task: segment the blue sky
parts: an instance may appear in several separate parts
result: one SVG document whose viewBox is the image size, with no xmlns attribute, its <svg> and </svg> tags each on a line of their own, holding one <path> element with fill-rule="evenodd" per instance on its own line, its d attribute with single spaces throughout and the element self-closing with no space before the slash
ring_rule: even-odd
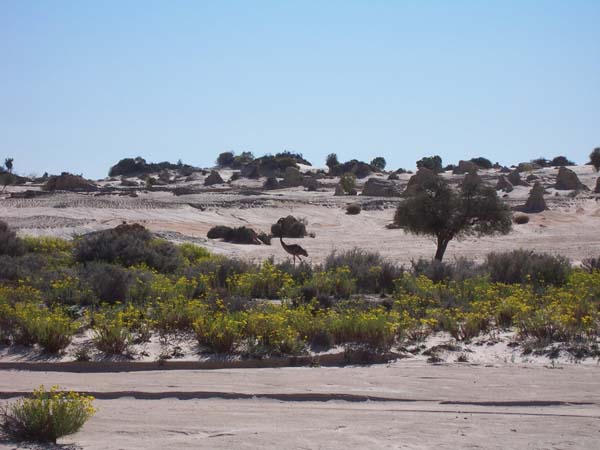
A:
<svg viewBox="0 0 600 450">
<path fill-rule="evenodd" d="M 15 170 L 23 174 L 69 171 L 96 178 L 105 176 L 109 167 L 121 158 L 141 155 L 150 161 L 182 161 L 208 167 L 221 151 L 252 151 L 257 155 L 285 150 L 300 152 L 315 164 L 323 165 L 327 153 L 336 152 L 341 160 L 385 156 L 389 168 L 413 168 L 416 160 L 425 155 L 441 154 L 445 164 L 480 155 L 507 164 L 544 156 L 565 155 L 582 164 L 600 141 L 600 1 L 319 1 L 122 1 L 0 0 L 0 158 L 15 157 Z"/>
</svg>

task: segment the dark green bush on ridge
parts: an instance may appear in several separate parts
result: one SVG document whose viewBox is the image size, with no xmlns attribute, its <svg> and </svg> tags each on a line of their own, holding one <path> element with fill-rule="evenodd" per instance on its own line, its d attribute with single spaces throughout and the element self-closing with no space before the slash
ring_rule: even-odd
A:
<svg viewBox="0 0 600 450">
<path fill-rule="evenodd" d="M 520 249 L 512 251 L 500 253 L 490 253 L 487 257 L 485 268 L 489 273 L 491 282 L 514 283 L 532 283 L 535 285 L 551 285 L 560 286 L 565 284 L 572 269 L 569 260 L 562 256 L 556 256 L 544 253 L 539 253 L 529 250 Z"/>
<path fill-rule="evenodd" d="M 324 266 L 325 270 L 330 270 L 343 267 L 349 267 L 351 277 L 356 279 L 357 288 L 359 292 L 369 292 L 373 293 L 384 292 L 391 292 L 394 287 L 394 280 L 402 276 L 403 272 L 403 268 L 385 260 L 378 252 L 371 252 L 361 249 L 356 248 L 342 252 L 333 252 L 327 256 Z"/>
<path fill-rule="evenodd" d="M 259 235 L 252 229 L 244 226 L 235 228 L 219 225 L 214 227 L 213 227 L 208 231 L 207 236 L 210 239 L 222 239 L 227 242 L 238 244 L 260 244 Z"/>
<path fill-rule="evenodd" d="M 18 256 L 22 255 L 26 252 L 26 248 L 22 240 L 16 236 L 16 232 L 10 229 L 6 223 L 0 220 L 0 255 Z"/>
<path fill-rule="evenodd" d="M 122 224 L 113 229 L 95 232 L 83 236 L 76 240 L 74 251 L 75 260 L 81 262 L 101 261 L 118 264 L 128 267 L 133 265 L 144 264 L 163 272 L 172 272 L 180 265 L 181 261 L 177 246 L 165 240 L 154 239 L 151 233 L 145 228 L 138 224 Z"/>
</svg>

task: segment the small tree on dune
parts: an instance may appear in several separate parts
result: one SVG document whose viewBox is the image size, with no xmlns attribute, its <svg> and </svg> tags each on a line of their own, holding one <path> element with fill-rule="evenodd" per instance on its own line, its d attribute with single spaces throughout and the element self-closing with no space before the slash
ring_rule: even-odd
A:
<svg viewBox="0 0 600 450">
<path fill-rule="evenodd" d="M 594 167 L 596 171 L 600 171 L 600 147 L 598 147 L 593 150 L 590 155 L 590 161 L 591 163 Z"/>
<path fill-rule="evenodd" d="M 340 164 L 336 153 L 331 153 L 327 156 L 326 161 L 326 165 L 330 170 L 334 167 Z"/>
<path fill-rule="evenodd" d="M 5 158 L 5 164 L 6 170 L 10 173 L 12 173 L 13 167 L 14 158 Z"/>
<path fill-rule="evenodd" d="M 377 157 L 372 160 L 370 164 L 374 169 L 378 171 L 382 171 L 385 169 L 386 165 L 386 160 L 382 157 Z"/>
<path fill-rule="evenodd" d="M 453 239 L 473 235 L 477 236 L 508 233 L 511 228 L 511 213 L 509 208 L 497 195 L 495 189 L 483 184 L 479 178 L 467 175 L 464 182 L 459 190 L 453 190 L 443 178 L 438 175 L 434 175 L 416 187 L 412 194 L 402 201 L 398 207 L 394 219 L 395 224 L 413 234 L 433 236 L 437 240 L 436 260 L 441 261 L 449 243 Z"/>
</svg>

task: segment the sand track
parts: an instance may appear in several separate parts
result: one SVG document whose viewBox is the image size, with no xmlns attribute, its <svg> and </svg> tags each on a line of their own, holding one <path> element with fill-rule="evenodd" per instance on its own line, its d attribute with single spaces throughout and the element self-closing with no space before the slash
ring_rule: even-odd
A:
<svg viewBox="0 0 600 450">
<path fill-rule="evenodd" d="M 600 381 L 597 367 L 568 366 L 553 369 L 536 366 L 480 366 L 458 365 L 435 366 L 402 361 L 386 366 L 334 368 L 302 368 L 88 374 L 0 371 L 1 398 L 15 397 L 42 383 L 49 385 L 57 383 L 65 388 L 94 393 L 99 412 L 80 432 L 60 441 L 75 448 L 96 449 L 161 449 L 168 448 L 247 449 L 270 448 L 303 449 L 363 449 L 367 448 L 442 449 L 472 448 L 495 449 L 596 449 L 600 433 Z M 0 442 L 0 448 L 15 448 L 14 444 Z"/>
</svg>

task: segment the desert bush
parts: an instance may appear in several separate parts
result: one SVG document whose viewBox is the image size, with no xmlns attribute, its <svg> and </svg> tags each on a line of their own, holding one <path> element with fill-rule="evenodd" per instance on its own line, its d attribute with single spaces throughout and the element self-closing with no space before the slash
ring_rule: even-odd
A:
<svg viewBox="0 0 600 450">
<path fill-rule="evenodd" d="M 184 260 L 187 265 L 193 265 L 204 259 L 211 257 L 211 253 L 205 248 L 194 244 L 188 243 L 184 243 L 179 245 L 179 252 L 181 256 Z"/>
<path fill-rule="evenodd" d="M 356 176 L 352 173 L 348 172 L 343 174 L 340 178 L 340 185 L 344 191 L 346 193 L 350 193 L 355 190 L 356 184 Z"/>
<path fill-rule="evenodd" d="M 34 304 L 26 304 L 20 303 L 15 305 L 12 312 L 14 324 L 14 339 L 16 343 L 24 345 L 31 345 L 38 344 L 46 353 L 58 353 L 69 345 L 78 327 L 77 323 L 61 309 L 57 309 L 51 310 L 45 307 L 41 307 Z"/>
<path fill-rule="evenodd" d="M 386 260 L 377 252 L 371 252 L 361 249 L 355 248 L 350 250 L 342 252 L 333 252 L 328 255 L 324 263 L 325 270 L 330 270 L 338 268 L 347 267 L 350 271 L 350 277 L 356 280 L 356 286 L 359 292 L 371 293 L 390 292 L 394 289 L 394 280 L 402 276 L 403 270 L 402 268 Z"/>
<path fill-rule="evenodd" d="M 73 249 L 73 243 L 64 239 L 48 236 L 31 237 L 27 236 L 22 239 L 27 251 L 36 253 L 56 255 L 57 254 L 69 254 Z"/>
<path fill-rule="evenodd" d="M 343 267 L 334 267 L 329 270 L 320 272 L 315 272 L 312 278 L 304 284 L 302 288 L 307 292 L 314 292 L 314 297 L 318 298 L 322 296 L 332 296 L 336 298 L 347 298 L 356 292 L 357 288 L 356 284 L 356 280 L 351 277 L 351 269 L 345 266 Z"/>
<path fill-rule="evenodd" d="M 184 275 L 186 278 L 195 279 L 201 276 L 205 276 L 209 278 L 211 282 L 210 286 L 213 288 L 222 288 L 226 287 L 228 278 L 234 275 L 257 270 L 255 265 L 247 261 L 237 258 L 231 258 L 220 255 L 213 255 L 208 258 L 201 259 L 193 265 L 182 268 L 178 274 Z"/>
<path fill-rule="evenodd" d="M 289 297 L 294 284 L 292 277 L 287 273 L 282 271 L 267 260 L 262 265 L 258 272 L 248 272 L 234 275 L 226 282 L 231 295 L 246 298 L 262 298 L 275 299 Z"/>
<path fill-rule="evenodd" d="M 81 269 L 81 276 L 88 284 L 95 298 L 103 302 L 113 303 L 126 300 L 131 284 L 133 281 L 132 273 L 123 267 L 107 263 L 94 261 L 89 263 Z"/>
<path fill-rule="evenodd" d="M 3 431 L 9 436 L 15 439 L 22 440 L 56 443 L 58 438 L 77 432 L 95 412 L 93 405 L 94 398 L 73 392 L 61 392 L 58 386 L 54 386 L 48 391 L 42 386 L 34 391 L 32 396 L 15 402 L 7 406 L 3 412 L 2 423 Z"/>
<path fill-rule="evenodd" d="M 346 214 L 351 215 L 359 215 L 362 209 L 360 204 L 353 203 L 346 206 Z"/>
<path fill-rule="evenodd" d="M 565 284 L 571 271 L 571 266 L 568 258 L 542 253 L 537 253 L 527 250 L 521 249 L 502 253 L 491 253 L 487 255 L 485 266 L 486 270 L 489 272 L 491 281 L 505 283 L 520 283 L 522 284 L 530 282 L 537 286 L 544 285 L 553 285 L 560 286 Z"/>
<path fill-rule="evenodd" d="M 367 177 L 372 171 L 371 165 L 365 162 L 354 159 L 343 163 L 335 165 L 329 166 L 329 175 L 340 176 L 346 173 L 351 173 L 357 178 L 361 179 Z"/>
<path fill-rule="evenodd" d="M 273 264 L 280 270 L 290 275 L 296 284 L 300 285 L 312 278 L 314 270 L 313 271 L 313 266 L 305 261 L 301 261 L 297 264 L 293 264 L 289 259 L 283 261 L 275 264 L 272 258 L 268 261 Z"/>
<path fill-rule="evenodd" d="M 326 159 L 326 165 L 330 170 L 334 167 L 339 165 L 339 161 L 337 155 L 338 154 L 332 153 L 328 155 Z"/>
<path fill-rule="evenodd" d="M 463 258 L 457 258 L 452 262 L 444 262 L 433 259 L 431 260 L 420 258 L 421 259 L 411 261 L 412 271 L 415 277 L 424 276 L 436 283 L 445 282 L 450 280 L 459 281 L 481 276 L 483 272 L 481 268 L 474 261 Z"/>
<path fill-rule="evenodd" d="M 177 246 L 167 241 L 159 239 L 153 239 L 152 234 L 144 227 L 138 224 L 124 224 L 112 229 L 90 233 L 81 237 L 75 241 L 74 256 L 76 260 L 82 262 L 101 261 L 118 264 L 128 267 L 134 265 L 143 264 L 163 272 L 172 272 L 182 263 Z"/>
<path fill-rule="evenodd" d="M 260 232 L 257 236 L 260 241 L 264 244 L 267 245 L 271 245 L 272 235 L 268 234 L 264 232 Z"/>
<path fill-rule="evenodd" d="M 547 159 L 543 157 L 541 157 L 531 160 L 531 163 L 537 166 L 542 167 L 547 167 L 550 165 L 550 161 Z"/>
<path fill-rule="evenodd" d="M 472 158 L 470 161 L 477 165 L 479 168 L 484 169 L 491 169 L 493 166 L 492 162 L 488 159 L 483 157 L 475 157 L 477 158 Z"/>
<path fill-rule="evenodd" d="M 218 239 L 220 238 L 227 242 L 238 244 L 259 244 L 258 235 L 254 230 L 245 226 L 233 228 L 219 225 L 212 228 L 207 232 L 207 237 L 211 239 Z"/>
<path fill-rule="evenodd" d="M 515 216 L 514 215 L 513 221 L 517 224 L 526 224 L 528 223 L 530 219 L 528 215 L 523 214 L 519 214 Z"/>
<path fill-rule="evenodd" d="M 235 158 L 235 156 L 233 152 L 224 152 L 219 154 L 216 162 L 219 167 L 229 167 L 233 165 Z"/>
<path fill-rule="evenodd" d="M 229 353 L 233 352 L 243 339 L 246 322 L 246 313 L 232 313 L 216 312 L 216 313 L 204 315 L 194 322 L 193 327 L 199 344 L 207 348 L 212 352 L 217 353 Z"/>
<path fill-rule="evenodd" d="M 284 309 L 277 307 L 268 306 L 250 311 L 248 312 L 246 324 L 246 334 L 248 337 L 248 353 L 253 356 L 276 355 L 294 355 L 302 353 L 305 349 L 305 345 L 298 332 L 288 321 Z"/>
<path fill-rule="evenodd" d="M 45 299 L 48 304 L 71 305 L 87 305 L 93 303 L 95 299 L 93 293 L 86 282 L 74 268 L 64 268 L 60 267 L 49 270 L 45 276 L 46 280 L 42 284 Z"/>
<path fill-rule="evenodd" d="M 269 176 L 263 185 L 263 188 L 268 190 L 272 190 L 280 188 L 280 184 L 275 176 Z"/>
<path fill-rule="evenodd" d="M 16 236 L 16 233 L 8 227 L 6 223 L 0 220 L 0 255 L 4 255 L 15 256 L 23 255 L 26 251 L 26 247 L 22 240 Z"/>
<path fill-rule="evenodd" d="M 576 164 L 575 163 L 564 156 L 558 156 L 554 158 L 549 162 L 550 167 L 551 166 L 573 166 Z"/>
<path fill-rule="evenodd" d="M 370 347 L 379 351 L 386 351 L 394 344 L 398 329 L 398 314 L 394 312 L 388 312 L 381 308 L 373 308 L 366 311 L 355 311 L 349 310 L 330 316 L 328 325 L 335 338 L 336 343 L 340 344 L 352 343 L 356 343 Z"/>
<path fill-rule="evenodd" d="M 469 341 L 481 334 L 488 331 L 490 327 L 490 317 L 480 312 L 455 312 L 451 320 L 447 322 L 447 330 L 453 338 L 459 341 Z"/>
<path fill-rule="evenodd" d="M 600 170 L 600 147 L 598 147 L 593 150 L 590 154 L 589 159 L 590 157 L 590 164 L 594 166 L 595 170 L 598 171 Z"/>
<path fill-rule="evenodd" d="M 157 330 L 163 335 L 180 331 L 188 331 L 192 329 L 193 325 L 206 311 L 206 306 L 197 300 L 190 300 L 182 296 L 176 296 L 178 297 L 158 301 L 152 308 L 151 317 Z"/>
<path fill-rule="evenodd" d="M 373 169 L 380 172 L 384 170 L 386 166 L 386 160 L 382 157 L 377 157 L 372 160 L 370 164 Z"/>
<path fill-rule="evenodd" d="M 600 271 L 600 257 L 596 258 L 587 258 L 582 261 L 582 268 L 588 272 L 591 273 L 595 271 Z"/>
<path fill-rule="evenodd" d="M 221 225 L 217 225 L 208 230 L 207 237 L 210 239 L 226 239 L 231 231 L 231 227 Z"/>
<path fill-rule="evenodd" d="M 46 256 L 38 254 L 29 253 L 21 256 L 15 257 L 4 255 L 0 255 L 0 281 L 17 283 L 20 280 L 32 279 L 40 274 L 44 269 L 48 263 L 48 259 Z"/>
<path fill-rule="evenodd" d="M 300 221 L 293 216 L 289 215 L 289 216 L 279 219 L 277 223 L 271 226 L 271 234 L 275 237 L 301 238 L 307 235 L 306 226 L 306 221 L 302 219 Z"/>
<path fill-rule="evenodd" d="M 424 157 L 418 161 L 416 163 L 417 168 L 425 168 L 430 170 L 436 173 L 440 173 L 443 171 L 442 164 L 442 160 L 440 156 L 436 155 L 429 157 Z"/>
<path fill-rule="evenodd" d="M 97 189 L 97 186 L 91 182 L 78 175 L 74 175 L 66 172 L 64 172 L 59 176 L 51 176 L 42 187 L 43 190 L 50 191 L 62 190 L 69 191 L 92 191 Z"/>
<path fill-rule="evenodd" d="M 96 313 L 91 318 L 93 334 L 93 342 L 97 349 L 107 355 L 122 355 L 128 352 L 133 341 L 133 336 L 122 312 L 108 311 Z"/>
</svg>

